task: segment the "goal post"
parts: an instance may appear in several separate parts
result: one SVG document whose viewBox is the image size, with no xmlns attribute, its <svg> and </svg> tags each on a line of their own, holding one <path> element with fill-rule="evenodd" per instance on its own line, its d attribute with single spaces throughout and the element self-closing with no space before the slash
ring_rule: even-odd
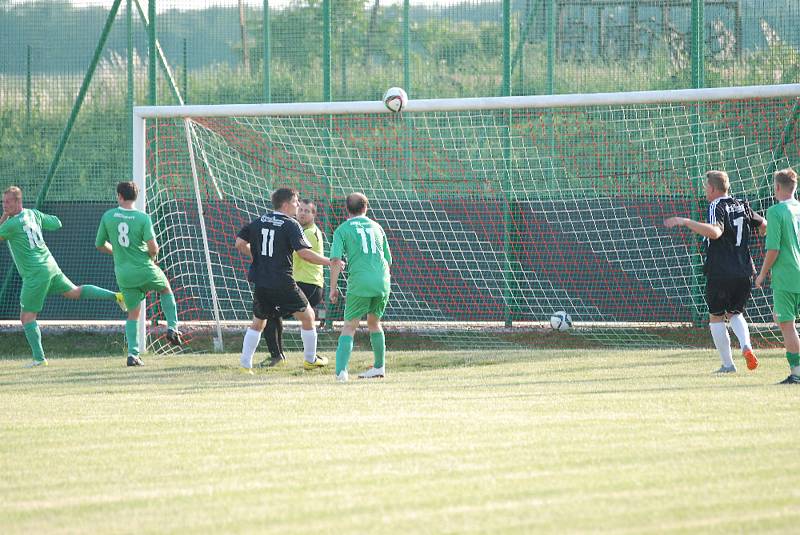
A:
<svg viewBox="0 0 800 535">
<path fill-rule="evenodd" d="M 598 94 L 413 100 L 397 115 L 376 102 L 134 107 L 134 176 L 142 193 L 139 206 L 151 214 L 162 249 L 160 264 L 173 284 L 181 321 L 200 333 L 205 329 L 221 345 L 225 326 L 242 326 L 251 319 L 251 291 L 246 279 L 247 262 L 232 245 L 239 227 L 268 210 L 271 190 L 291 186 L 317 203 L 319 226 L 326 230 L 326 253 L 333 229 L 344 220 L 343 199 L 352 191 L 362 191 L 370 200 L 370 215 L 385 227 L 394 256 L 392 294 L 385 319 L 388 326 L 418 331 L 434 343 L 466 348 L 520 345 L 557 337 L 615 346 L 662 347 L 697 343 L 681 333 L 704 316 L 701 241 L 679 229 L 664 229 L 663 219 L 675 214 L 702 220 L 702 173 L 709 169 L 725 169 L 732 179 L 732 194 L 749 200 L 756 209 L 765 210 L 772 202 L 764 186 L 774 168 L 799 164 L 800 150 L 795 127 L 800 84 Z M 771 323 L 768 293 L 756 290 L 748 314 L 758 338 L 778 340 Z M 151 302 L 140 325 L 150 331 L 150 347 L 160 351 L 157 307 Z M 545 332 L 551 313 L 568 311 L 577 327 L 565 333 Z M 327 320 L 341 320 L 342 308 L 324 305 Z M 755 239 L 752 250 L 758 264 L 763 257 L 762 241 Z"/>
</svg>

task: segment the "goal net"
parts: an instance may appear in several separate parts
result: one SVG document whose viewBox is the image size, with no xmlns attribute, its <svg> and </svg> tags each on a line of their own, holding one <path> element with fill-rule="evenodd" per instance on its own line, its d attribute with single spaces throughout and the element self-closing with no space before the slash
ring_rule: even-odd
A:
<svg viewBox="0 0 800 535">
<path fill-rule="evenodd" d="M 385 228 L 393 253 L 392 292 L 385 318 L 387 329 L 414 332 L 435 347 L 465 348 L 597 344 L 626 347 L 707 346 L 701 240 L 684 229 L 665 229 L 662 220 L 674 214 L 704 221 L 706 208 L 701 181 L 707 169 L 728 171 L 734 196 L 746 199 L 760 212 L 772 204 L 771 173 L 799 162 L 795 123 L 800 85 L 771 86 L 630 93 L 410 101 L 406 110 L 394 115 L 377 102 L 135 108 L 135 176 L 143 186 L 142 206 L 152 215 L 162 250 L 160 262 L 175 289 L 181 320 L 193 336 L 205 332 L 224 340 L 227 327 L 242 328 L 252 317 L 252 292 L 245 276 L 249 262 L 233 248 L 239 227 L 270 209 L 270 194 L 276 187 L 291 186 L 318 205 L 317 223 L 326 235 L 326 253 L 335 227 L 345 219 L 344 197 L 361 190 L 370 199 L 370 215 Z M 755 290 L 747 314 L 757 339 L 778 340 L 771 322 L 770 291 Z M 158 300 L 146 304 L 150 348 L 164 349 Z M 567 332 L 550 332 L 549 319 L 556 310 L 570 313 L 575 327 Z M 328 323 L 341 320 L 343 309 L 324 302 L 318 312 Z M 763 258 L 763 240 L 755 237 L 751 250 L 758 266 Z"/>
</svg>

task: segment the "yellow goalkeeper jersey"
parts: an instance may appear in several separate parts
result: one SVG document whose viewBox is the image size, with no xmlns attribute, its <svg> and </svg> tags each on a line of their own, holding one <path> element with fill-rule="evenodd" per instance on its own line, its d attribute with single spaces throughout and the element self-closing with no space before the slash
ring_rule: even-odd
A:
<svg viewBox="0 0 800 535">
<path fill-rule="evenodd" d="M 323 288 L 324 284 L 323 266 L 310 263 L 304 260 L 295 252 L 293 254 L 293 276 L 296 282 L 301 282 L 318 286 Z M 320 255 L 324 255 L 324 250 L 323 237 L 322 233 L 315 223 L 309 227 L 303 229 L 304 234 L 311 245 L 311 250 Z"/>
</svg>

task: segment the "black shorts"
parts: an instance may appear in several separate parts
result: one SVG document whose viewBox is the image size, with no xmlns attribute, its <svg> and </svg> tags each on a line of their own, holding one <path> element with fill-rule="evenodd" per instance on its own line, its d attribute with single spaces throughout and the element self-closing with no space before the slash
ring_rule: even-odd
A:
<svg viewBox="0 0 800 535">
<path fill-rule="evenodd" d="M 307 298 L 308 302 L 311 307 L 316 309 L 321 302 L 323 297 L 323 288 L 316 285 L 303 282 L 297 282 L 297 285 Z"/>
<path fill-rule="evenodd" d="M 721 316 L 727 313 L 732 314 L 738 314 L 744 312 L 751 293 L 751 278 L 711 278 L 707 280 L 705 298 L 711 315 Z"/>
<path fill-rule="evenodd" d="M 256 287 L 253 294 L 253 315 L 259 319 L 265 320 L 271 317 L 278 317 L 305 310 L 308 306 L 308 300 L 295 283 L 291 285 L 280 289 L 275 289 L 260 287 Z"/>
</svg>

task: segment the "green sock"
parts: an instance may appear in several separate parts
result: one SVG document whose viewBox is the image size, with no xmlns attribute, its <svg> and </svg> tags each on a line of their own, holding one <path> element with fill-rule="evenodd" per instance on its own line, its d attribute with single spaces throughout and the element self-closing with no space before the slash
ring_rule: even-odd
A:
<svg viewBox="0 0 800 535">
<path fill-rule="evenodd" d="M 93 285 L 83 285 L 81 290 L 80 299 L 105 300 L 115 301 L 116 297 L 116 293 Z"/>
<path fill-rule="evenodd" d="M 790 367 L 795 368 L 799 366 L 800 366 L 800 353 L 794 353 L 786 352 L 786 357 L 789 363 Z"/>
<path fill-rule="evenodd" d="M 178 323 L 176 301 L 175 303 L 174 295 L 170 293 L 171 294 L 161 294 L 160 296 L 161 306 L 163 311 L 169 328 L 174 330 L 177 329 Z"/>
<path fill-rule="evenodd" d="M 125 327 L 126 340 L 127 340 L 128 355 L 139 356 L 138 324 L 138 320 L 127 320 Z"/>
<path fill-rule="evenodd" d="M 349 361 L 353 348 L 353 336 L 340 335 L 336 352 L 336 376 L 343 370 L 347 369 Z"/>
<path fill-rule="evenodd" d="M 376 368 L 380 368 L 384 366 L 385 349 L 385 336 L 383 331 L 379 331 L 370 333 L 370 340 L 374 356 L 374 362 L 373 366 Z"/>
<path fill-rule="evenodd" d="M 38 361 L 45 360 L 44 352 L 42 347 L 41 338 L 41 332 L 37 322 L 34 321 L 23 325 L 25 336 L 31 348 L 34 359 Z"/>
</svg>

